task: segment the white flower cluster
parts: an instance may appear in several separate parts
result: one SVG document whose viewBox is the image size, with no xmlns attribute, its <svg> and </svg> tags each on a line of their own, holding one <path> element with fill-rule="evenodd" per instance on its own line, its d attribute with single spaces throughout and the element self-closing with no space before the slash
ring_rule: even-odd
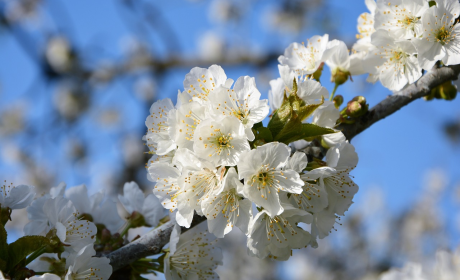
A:
<svg viewBox="0 0 460 280">
<path fill-rule="evenodd" d="M 246 76 L 238 79 L 233 86 L 221 66 L 213 65 L 207 69 L 194 68 L 185 76 L 183 92 L 179 92 L 176 106 L 169 99 L 159 100 L 152 105 L 146 123 L 148 131 L 144 138 L 153 156 L 148 163 L 149 179 L 156 183 L 153 192 L 159 199 L 164 208 L 174 212 L 177 223 L 184 227 L 190 227 L 194 214 L 207 216 L 208 230 L 221 239 L 236 226 L 248 236 L 248 246 L 250 253 L 260 258 L 271 257 L 280 260 L 288 260 L 292 250 L 309 246 L 317 246 L 316 239 L 326 237 L 334 226 L 338 217 L 347 211 L 358 188 L 350 178 L 349 173 L 357 164 L 358 158 L 353 146 L 346 141 L 343 134 L 334 130 L 335 124 L 340 115 L 332 102 L 323 100 L 328 97 L 328 92 L 319 82 L 301 77 L 306 72 L 311 73 L 318 67 L 313 60 L 310 68 L 291 72 L 288 66 L 279 66 L 281 77 L 271 82 L 272 88 L 270 95 L 271 107 L 279 119 L 288 103 L 286 95 L 296 99 L 299 108 L 294 119 L 313 114 L 313 124 L 307 123 L 305 118 L 296 123 L 303 130 L 302 124 L 328 129 L 332 134 L 322 136 L 330 146 L 325 162 L 319 161 L 309 163 L 305 154 L 301 152 L 291 153 L 290 140 L 304 139 L 291 144 L 299 147 L 306 144 L 309 137 L 292 137 L 287 127 L 295 121 L 286 122 L 275 140 L 268 136 L 261 141 L 259 134 L 269 129 L 276 130 L 270 123 L 266 129 L 261 123 L 269 113 L 268 100 L 260 100 L 261 95 L 256 87 L 254 78 Z M 301 227 L 299 223 L 311 224 L 310 232 Z M 257 207 L 258 213 L 253 217 L 253 206 Z M 327 37 L 318 39 L 327 42 Z M 298 62 L 286 60 L 294 65 Z M 298 135 L 302 131 L 293 131 Z"/>
<path fill-rule="evenodd" d="M 422 75 L 422 69 L 429 70 L 440 60 L 445 66 L 460 64 L 460 38 L 456 38 L 460 30 L 460 25 L 456 23 L 460 13 L 460 3 L 456 0 L 376 0 L 364 0 L 371 13 L 362 13 L 358 19 L 358 41 L 354 44 L 352 54 L 350 54 L 344 42 L 336 40 L 328 41 L 328 36 L 314 36 L 308 40 L 308 44 L 293 43 L 286 50 L 284 56 L 279 57 L 279 62 L 286 66 L 300 76 L 313 74 L 320 66 L 323 61 L 330 67 L 333 81 L 337 84 L 342 84 L 350 76 L 359 75 L 369 73 L 368 81 L 373 82 L 380 81 L 382 85 L 393 91 L 397 91 L 418 80 Z"/>
</svg>

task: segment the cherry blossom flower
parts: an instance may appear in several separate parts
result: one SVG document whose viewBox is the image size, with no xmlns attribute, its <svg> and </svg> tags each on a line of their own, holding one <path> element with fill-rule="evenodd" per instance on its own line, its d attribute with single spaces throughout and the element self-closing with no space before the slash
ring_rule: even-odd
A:
<svg viewBox="0 0 460 280">
<path fill-rule="evenodd" d="M 289 47 L 285 49 L 284 55 L 280 56 L 278 60 L 280 64 L 289 66 L 289 68 L 295 72 L 298 76 L 302 76 L 314 73 L 325 59 L 323 56 L 326 49 L 329 38 L 328 33 L 323 36 L 316 35 L 307 40 L 307 44 L 292 43 Z"/>
<path fill-rule="evenodd" d="M 16 186 L 3 184 L 0 188 L 0 208 L 8 208 L 13 210 L 16 209 L 21 209 L 26 207 L 30 205 L 33 200 L 35 196 L 35 192 L 34 187 L 25 185 L 20 185 Z"/>
<path fill-rule="evenodd" d="M 215 270 L 217 266 L 222 264 L 222 253 L 220 249 L 214 246 L 214 240 L 211 235 L 201 232 L 197 233 L 192 229 L 182 235 L 180 233 L 180 228 L 176 223 L 170 238 L 170 252 L 166 255 L 164 265 L 164 272 L 166 280 L 199 279 L 219 279 L 219 277 Z"/>
<path fill-rule="evenodd" d="M 232 89 L 224 87 L 220 87 L 215 90 L 209 95 L 209 99 L 211 102 L 211 110 L 215 116 L 234 116 L 242 123 L 249 141 L 254 141 L 254 135 L 251 129 L 255 123 L 261 122 L 268 114 L 269 110 L 269 107 L 266 100 L 260 100 L 261 95 L 256 86 L 254 78 L 247 76 L 239 78 Z"/>
<path fill-rule="evenodd" d="M 243 195 L 260 206 L 264 208 L 271 217 L 281 214 L 284 208 L 281 206 L 278 193 L 281 191 L 298 194 L 302 192 L 302 187 L 304 184 L 299 175 L 296 171 L 289 169 L 283 169 L 288 161 L 290 153 L 290 148 L 282 143 L 273 142 L 260 146 L 255 149 L 250 151 L 244 155 L 238 164 L 239 179 L 244 179 L 245 184 L 242 191 Z"/>
<path fill-rule="evenodd" d="M 437 2 L 438 6 L 434 6 L 427 10 L 422 17 L 422 38 L 417 38 L 412 40 L 418 53 L 418 59 L 420 64 L 423 69 L 430 70 L 439 59 L 446 65 L 453 65 L 460 64 L 460 49 L 459 44 L 460 36 L 458 36 L 460 32 L 460 24 L 456 24 L 456 19 L 460 14 L 460 3 L 455 0 L 439 0 Z"/>
<path fill-rule="evenodd" d="M 199 156 L 213 162 L 217 165 L 231 166 L 235 166 L 239 159 L 240 155 L 250 150 L 249 144 L 243 124 L 234 116 L 228 116 L 218 120 L 209 119 L 204 121 L 196 128 L 194 140 L 194 151 Z"/>
<path fill-rule="evenodd" d="M 235 170 L 232 166 L 228 171 L 223 182 L 224 187 L 221 193 L 203 201 L 202 208 L 203 213 L 207 218 L 209 231 L 219 238 L 223 238 L 225 234 L 229 233 L 232 229 L 235 226 L 239 227 L 244 234 L 248 233 L 248 226 L 252 219 L 252 201 L 245 199 L 238 193 L 242 191 L 243 186 L 239 180 Z"/>
<path fill-rule="evenodd" d="M 265 210 L 261 211 L 254 217 L 254 221 L 250 226 L 247 245 L 251 253 L 260 258 L 264 258 L 268 256 L 278 260 L 287 260 L 291 255 L 291 249 L 299 249 L 308 246 L 310 239 L 310 234 L 296 225 L 300 222 L 307 223 L 311 223 L 312 219 L 311 214 L 295 208 L 289 204 L 282 204 L 284 210 L 281 214 L 273 217 Z"/>
</svg>

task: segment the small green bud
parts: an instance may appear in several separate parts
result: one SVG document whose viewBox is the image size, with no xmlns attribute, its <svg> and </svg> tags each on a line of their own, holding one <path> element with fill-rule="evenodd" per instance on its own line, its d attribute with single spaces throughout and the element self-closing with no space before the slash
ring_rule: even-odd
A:
<svg viewBox="0 0 460 280">
<path fill-rule="evenodd" d="M 321 143 L 322 147 L 326 148 L 324 149 L 329 149 L 330 148 L 328 144 L 324 141 L 324 138 L 321 138 Z"/>
<path fill-rule="evenodd" d="M 367 112 L 367 105 L 362 105 L 357 101 L 353 101 L 348 102 L 346 112 L 347 115 L 354 118 L 359 117 L 363 115 Z"/>
<path fill-rule="evenodd" d="M 453 85 L 451 81 L 449 81 L 439 86 L 439 96 L 443 99 L 448 100 L 454 100 L 457 94 L 457 88 Z"/>
<path fill-rule="evenodd" d="M 343 84 L 347 81 L 350 74 L 349 72 L 341 71 L 340 69 L 336 69 L 332 74 L 331 78 L 331 82 L 332 82 L 338 85 L 342 85 Z"/>
<path fill-rule="evenodd" d="M 357 101 L 361 106 L 365 106 L 366 104 L 366 98 L 362 96 L 357 96 L 353 98 L 352 101 Z"/>
<path fill-rule="evenodd" d="M 333 100 L 333 102 L 336 108 L 339 109 L 339 108 L 343 103 L 344 99 L 342 95 L 336 95 Z"/>
</svg>

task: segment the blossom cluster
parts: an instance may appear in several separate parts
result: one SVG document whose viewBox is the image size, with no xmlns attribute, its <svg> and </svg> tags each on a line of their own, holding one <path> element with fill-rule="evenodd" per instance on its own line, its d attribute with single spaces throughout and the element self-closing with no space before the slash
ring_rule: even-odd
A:
<svg viewBox="0 0 460 280">
<path fill-rule="evenodd" d="M 309 39 L 307 44 L 292 43 L 286 50 L 284 56 L 280 57 L 279 61 L 300 75 L 313 74 L 324 61 L 330 68 L 332 75 L 332 81 L 339 85 L 346 81 L 348 77 L 368 73 L 368 82 L 380 81 L 382 85 L 393 91 L 401 90 L 407 85 L 416 82 L 422 75 L 422 70 L 430 70 L 439 61 L 446 65 L 456 65 L 460 63 L 460 38 L 456 38 L 460 30 L 457 20 L 460 14 L 460 3 L 456 0 L 440 0 L 434 1 L 422 0 L 365 0 L 366 4 L 370 12 L 361 14 L 358 19 L 358 29 L 357 42 L 353 45 L 351 55 L 344 42 L 337 40 L 328 41 L 328 36 L 315 36 Z"/>
<path fill-rule="evenodd" d="M 186 76 L 184 82 L 184 91 L 179 91 L 175 106 L 170 99 L 159 100 L 152 105 L 146 121 L 148 131 L 144 138 L 153 156 L 148 163 L 149 179 L 156 183 L 153 192 L 159 199 L 164 207 L 175 213 L 175 219 L 180 226 L 189 227 L 195 214 L 207 217 L 208 231 L 221 239 L 236 226 L 248 237 L 247 245 L 250 253 L 260 258 L 271 257 L 280 260 L 288 260 L 292 250 L 317 245 L 317 239 L 326 237 L 351 204 L 358 187 L 350 178 L 349 173 L 357 164 L 358 158 L 353 146 L 346 141 L 342 133 L 334 130 L 340 112 L 328 98 L 328 91 L 317 81 L 302 77 L 287 67 L 280 65 L 281 78 L 271 82 L 273 89 L 270 93 L 272 116 L 268 126 L 264 127 L 262 121 L 268 116 L 270 108 L 267 100 L 260 100 L 261 95 L 256 86 L 254 78 L 246 76 L 238 78 L 232 87 L 233 82 L 220 66 L 214 65 L 207 69 L 194 67 Z M 319 160 L 309 162 L 305 153 L 293 150 L 319 137 L 323 137 L 329 148 L 324 162 Z M 300 226 L 309 224 L 310 230 Z M 293 131 L 289 130 L 290 126 L 298 128 Z M 257 208 L 257 215 L 252 215 Z"/>
</svg>

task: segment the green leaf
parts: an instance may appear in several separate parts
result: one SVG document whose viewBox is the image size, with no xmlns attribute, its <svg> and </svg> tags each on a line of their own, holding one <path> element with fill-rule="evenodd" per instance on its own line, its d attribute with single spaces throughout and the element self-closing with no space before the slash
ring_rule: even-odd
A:
<svg viewBox="0 0 460 280">
<path fill-rule="evenodd" d="M 335 130 L 328 128 L 321 127 L 313 124 L 306 123 L 302 123 L 298 116 L 293 111 L 293 116 L 290 121 L 286 123 L 286 124 L 283 128 L 275 138 L 275 140 L 286 144 L 299 140 L 310 140 L 310 138 L 337 132 Z"/>
<path fill-rule="evenodd" d="M 296 112 L 301 122 L 307 118 L 319 107 L 324 104 L 324 97 L 322 97 L 322 99 L 320 103 L 318 104 L 305 105 L 300 108 Z"/>
<path fill-rule="evenodd" d="M 256 133 L 255 138 L 257 140 L 264 140 L 266 143 L 271 142 L 273 141 L 273 137 L 271 132 L 268 128 L 264 127 L 260 127 L 256 129 Z"/>
<path fill-rule="evenodd" d="M 49 245 L 49 239 L 45 237 L 41 236 L 25 236 L 21 238 L 10 244 L 9 243 L 8 250 L 9 257 L 8 268 L 10 269 L 14 268 L 14 267 L 28 256 L 38 250 L 44 246 Z"/>
<path fill-rule="evenodd" d="M 3 224 L 0 223 L 0 269 L 1 271 L 5 271 L 8 260 L 8 250 L 7 237 L 7 233 L 3 225 Z"/>
<path fill-rule="evenodd" d="M 429 1 L 429 7 L 436 6 L 436 2 L 434 1 Z"/>
<path fill-rule="evenodd" d="M 284 102 L 281 106 L 274 114 L 270 120 L 268 126 L 267 125 L 268 129 L 272 132 L 273 137 L 276 137 L 281 130 L 282 130 L 286 123 L 290 118 L 292 113 L 292 108 L 289 102 Z"/>
<path fill-rule="evenodd" d="M 263 127 L 263 123 L 261 122 L 257 123 L 256 122 L 253 126 L 253 129 L 258 129 L 259 127 Z"/>
</svg>

